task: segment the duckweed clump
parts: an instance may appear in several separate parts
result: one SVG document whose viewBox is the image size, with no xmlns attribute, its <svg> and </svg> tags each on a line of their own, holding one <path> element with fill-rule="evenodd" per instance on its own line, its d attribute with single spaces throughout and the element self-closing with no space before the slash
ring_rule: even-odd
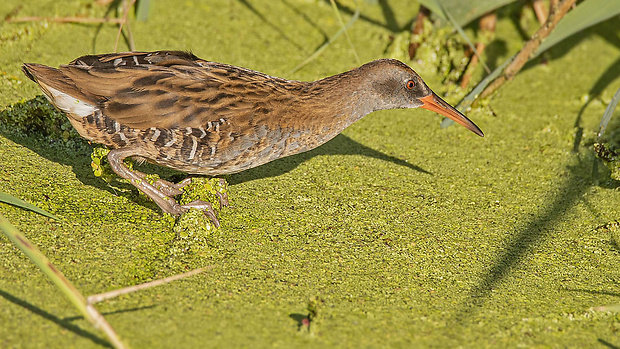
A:
<svg viewBox="0 0 620 349">
<path fill-rule="evenodd" d="M 216 245 L 217 234 L 219 230 L 213 223 L 201 210 L 195 209 L 191 209 L 179 217 L 174 224 L 173 231 L 177 236 L 172 242 L 170 249 L 170 254 L 171 258 L 180 257 L 187 254 L 200 254 L 203 250 Z"/>
<path fill-rule="evenodd" d="M 610 234 L 612 239 L 612 243 L 617 244 L 615 245 L 620 246 L 620 221 L 616 220 L 615 221 L 602 225 L 596 228 L 597 231 Z"/>
<path fill-rule="evenodd" d="M 184 193 L 179 202 L 182 204 L 187 204 L 197 200 L 209 201 L 215 208 L 219 208 L 219 197 L 228 193 L 228 184 L 225 180 L 218 178 L 214 178 L 194 177 L 191 182 L 183 188 Z"/>
<path fill-rule="evenodd" d="M 443 80 L 444 84 L 452 86 L 456 89 L 456 83 L 462 76 L 469 61 L 469 58 L 465 50 L 468 46 L 465 40 L 450 27 L 445 27 L 435 28 L 430 21 L 424 20 L 424 33 L 411 36 L 411 42 L 419 44 L 415 59 L 420 61 L 421 64 L 427 64 L 431 67 L 435 67 L 437 73 Z"/>
<path fill-rule="evenodd" d="M 427 74 L 434 74 L 443 81 L 445 93 L 464 93 L 457 84 L 464 74 L 469 63 L 471 54 L 466 40 L 450 27 L 440 27 L 433 24 L 430 20 L 426 19 L 424 23 L 424 31 L 420 34 L 413 34 L 409 31 L 404 31 L 390 37 L 390 43 L 385 52 L 390 57 L 412 64 L 418 72 L 423 72 Z M 417 44 L 416 54 L 413 61 L 409 57 L 409 44 Z M 484 42 L 489 42 L 490 38 L 480 38 Z"/>
<path fill-rule="evenodd" d="M 61 142 L 63 146 L 74 148 L 77 146 L 86 146 L 87 141 L 83 139 L 73 127 L 66 116 L 57 110 L 47 100 L 44 96 L 40 95 L 32 99 L 13 104 L 0 112 L 0 126 L 6 132 L 24 137 L 28 136 L 39 135 L 49 143 L 54 143 Z"/>
<path fill-rule="evenodd" d="M 198 253 L 209 246 L 214 248 L 219 230 L 211 220 L 202 210 L 195 209 L 191 209 L 179 217 L 174 224 L 173 230 L 177 236 L 171 247 L 170 252 L 172 256 L 176 256 L 188 253 Z M 225 180 L 218 178 L 214 178 L 194 177 L 189 184 L 182 189 L 183 193 L 179 201 L 180 204 L 187 204 L 197 200 L 208 201 L 212 206 L 217 216 L 220 208 L 220 196 L 228 194 L 228 184 Z"/>
<path fill-rule="evenodd" d="M 108 183 L 109 183 L 116 178 L 116 175 L 112 169 L 107 161 L 107 156 L 109 152 L 109 149 L 102 147 L 95 147 L 91 154 L 91 167 L 95 176 L 101 178 Z"/>
</svg>

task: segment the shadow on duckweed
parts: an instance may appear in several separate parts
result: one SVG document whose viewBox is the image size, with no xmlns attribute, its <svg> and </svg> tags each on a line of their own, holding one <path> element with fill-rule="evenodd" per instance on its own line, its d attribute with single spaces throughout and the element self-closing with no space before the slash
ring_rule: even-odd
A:
<svg viewBox="0 0 620 349">
<path fill-rule="evenodd" d="M 603 345 L 609 348 L 614 349 L 620 349 L 620 347 L 617 346 L 609 342 L 604 340 L 605 339 L 598 338 L 598 342 Z"/>
<path fill-rule="evenodd" d="M 0 297 L 1 297 L 14 304 L 24 308 L 33 313 L 45 319 L 50 321 L 63 328 L 77 335 L 90 340 L 94 343 L 107 348 L 113 348 L 113 346 L 108 342 L 95 334 L 83 329 L 69 322 L 72 320 L 58 318 L 58 317 L 26 301 L 0 289 Z"/>
<path fill-rule="evenodd" d="M 588 93 L 588 99 L 579 111 L 575 121 L 574 127 L 577 128 L 577 135 L 575 138 L 573 145 L 573 152 L 577 152 L 583 136 L 583 128 L 581 125 L 582 116 L 584 112 L 593 100 L 603 92 L 620 74 L 620 57 L 604 71 L 596 82 L 590 89 Z"/>
<path fill-rule="evenodd" d="M 568 166 L 564 172 L 557 175 L 566 177 L 553 197 L 543 209 L 531 219 L 525 223 L 521 229 L 517 228 L 518 232 L 513 240 L 509 242 L 501 255 L 482 278 L 481 282 L 471 290 L 456 317 L 457 321 L 461 319 L 471 318 L 476 312 L 490 296 L 491 292 L 519 263 L 532 249 L 547 237 L 554 224 L 561 220 L 564 215 L 591 187 L 596 186 L 608 189 L 615 189 L 620 188 L 620 181 L 611 178 L 610 169 L 592 166 L 599 161 L 595 156 L 590 144 L 582 145 L 583 130 L 580 126 L 582 114 L 591 101 L 587 101 L 577 114 L 575 125 L 577 129 L 573 143 L 573 152 L 574 156 L 580 157 L 576 165 Z M 620 73 L 620 60 L 616 60 L 601 76 L 590 90 L 590 96 L 599 95 Z M 562 289 L 571 292 L 582 292 L 594 294 L 603 294 L 617 296 L 619 293 L 580 289 Z M 609 242 L 615 250 L 620 252 L 617 242 L 613 239 Z M 587 146 L 587 152 L 579 154 L 580 146 Z"/>
<path fill-rule="evenodd" d="M 384 22 L 375 19 L 363 14 L 360 15 L 360 20 L 386 29 L 393 33 L 397 33 L 411 30 L 411 29 L 416 17 L 412 16 L 407 22 L 401 25 L 397 22 L 394 10 L 386 0 L 379 0 L 378 4 L 381 8 L 383 16 Z M 356 9 L 343 2 L 337 2 L 339 10 L 348 15 L 352 15 L 355 13 Z M 331 5 L 330 0 L 323 0 L 327 5 Z"/>
<path fill-rule="evenodd" d="M 281 28 L 270 21 L 255 7 L 246 0 L 236 0 L 240 3 L 246 7 L 264 23 L 269 26 L 272 30 L 276 31 L 286 42 L 294 46 L 298 50 L 304 52 L 306 51 L 306 48 L 300 45 L 294 40 L 289 37 Z M 316 28 L 318 27 L 313 23 L 306 20 L 308 22 Z M 291 7 L 289 3 L 285 4 Z M 305 20 L 307 17 L 302 16 Z"/>
<path fill-rule="evenodd" d="M 303 322 L 308 320 L 308 314 L 295 313 L 291 313 L 288 317 L 294 321 L 296 322 L 298 331 L 299 331 L 303 328 L 304 324 L 305 323 Z"/>
<path fill-rule="evenodd" d="M 250 169 L 230 176 L 228 180 L 230 184 L 238 184 L 264 178 L 278 176 L 290 172 L 304 162 L 317 156 L 334 155 L 359 155 L 393 163 L 422 173 L 432 175 L 432 173 L 418 166 L 411 164 L 406 161 L 371 148 L 356 141 L 340 133 L 338 136 L 321 146 L 308 152 L 298 154 L 280 159 L 255 168 Z"/>
<path fill-rule="evenodd" d="M 136 201 L 136 195 L 132 194 L 132 185 L 116 181 L 113 186 L 109 185 L 104 181 L 93 174 L 90 157 L 93 147 L 75 131 L 64 114 L 57 111 L 43 96 L 39 95 L 33 99 L 13 104 L 0 112 L 0 135 L 28 149 L 49 161 L 71 167 L 72 171 L 81 183 Z M 156 210 L 157 206 L 142 200 L 141 205 Z"/>
<path fill-rule="evenodd" d="M 101 312 L 101 315 L 105 316 L 108 315 L 113 315 L 126 313 L 145 310 L 154 308 L 158 305 L 151 304 L 153 305 L 149 305 L 136 307 L 124 309 L 114 310 L 116 311 Z M 67 321 L 84 320 L 84 316 L 76 315 L 78 316 L 66 317 L 61 320 L 63 321 Z"/>
<path fill-rule="evenodd" d="M 534 214 L 532 219 L 525 222 L 521 228 L 515 227 L 516 233 L 514 238 L 501 250 L 504 251 L 491 266 L 478 284 L 469 291 L 469 295 L 463 303 L 460 310 L 456 312 L 455 321 L 459 323 L 468 322 L 463 320 L 471 319 L 491 295 L 493 289 L 499 285 L 514 269 L 519 267 L 521 261 L 538 245 L 548 237 L 553 230 L 553 225 L 559 222 L 570 208 L 577 203 L 596 182 L 596 178 L 592 178 L 592 163 L 595 159 L 592 153 L 588 151 L 586 159 L 580 159 L 576 165 L 567 167 L 563 173 L 558 173 L 558 176 L 565 177 L 564 181 L 559 185 L 555 195 L 550 199 L 548 204 L 540 210 L 538 214 Z M 606 171 L 601 174 L 595 174 L 606 178 L 598 185 L 604 188 L 615 189 L 620 187 L 620 182 L 610 178 L 610 172 Z"/>
</svg>

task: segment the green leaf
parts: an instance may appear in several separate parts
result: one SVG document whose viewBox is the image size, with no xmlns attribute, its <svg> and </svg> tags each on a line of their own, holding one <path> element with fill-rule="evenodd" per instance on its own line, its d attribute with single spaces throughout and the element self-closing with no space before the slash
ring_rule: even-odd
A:
<svg viewBox="0 0 620 349">
<path fill-rule="evenodd" d="M 136 10 L 135 11 L 137 20 L 143 22 L 147 21 L 149 13 L 150 1 L 151 0 L 140 0 L 136 2 L 135 6 Z"/>
<path fill-rule="evenodd" d="M 599 23 L 619 14 L 620 14 L 620 0 L 589 0 L 582 2 L 567 14 L 557 25 L 553 32 L 546 38 L 535 52 L 532 58 L 537 56 L 541 53 L 568 37 L 591 26 Z"/>
<path fill-rule="evenodd" d="M 441 9 L 441 6 L 445 8 L 460 26 L 464 26 L 485 14 L 503 6 L 516 1 L 517 0 L 472 0 L 468 1 L 458 0 L 420 0 L 419 2 L 440 18 L 448 20 Z"/>
<path fill-rule="evenodd" d="M 614 112 L 620 99 L 620 88 L 619 88 L 614 95 L 610 103 L 607 107 L 605 111 L 602 119 L 599 126 L 599 132 L 597 137 L 600 138 L 603 134 L 606 128 L 608 123 L 613 115 Z"/>
<path fill-rule="evenodd" d="M 52 214 L 34 205 L 20 199 L 9 194 L 3 193 L 0 192 L 0 202 L 2 202 L 16 206 L 25 209 L 30 210 L 34 212 L 56 220 L 60 220 L 59 218 Z"/>
</svg>

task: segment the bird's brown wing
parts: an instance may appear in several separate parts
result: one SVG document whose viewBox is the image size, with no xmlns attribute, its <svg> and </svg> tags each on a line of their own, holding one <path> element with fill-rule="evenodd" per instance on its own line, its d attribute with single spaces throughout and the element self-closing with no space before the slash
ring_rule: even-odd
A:
<svg viewBox="0 0 620 349">
<path fill-rule="evenodd" d="M 300 88 L 299 83 L 273 77 L 250 70 L 213 62 L 203 61 L 188 53 L 172 51 L 154 53 L 129 53 L 82 57 L 60 68 L 63 74 L 73 81 L 82 94 L 91 96 L 100 101 L 99 106 L 105 115 L 128 127 L 139 129 L 154 127 L 162 128 L 205 127 L 209 122 L 226 120 L 225 124 L 249 127 L 265 121 L 260 119 L 274 113 L 274 109 L 291 104 L 285 102 L 296 97 L 290 92 Z M 233 132 L 244 132 L 235 128 Z"/>
</svg>

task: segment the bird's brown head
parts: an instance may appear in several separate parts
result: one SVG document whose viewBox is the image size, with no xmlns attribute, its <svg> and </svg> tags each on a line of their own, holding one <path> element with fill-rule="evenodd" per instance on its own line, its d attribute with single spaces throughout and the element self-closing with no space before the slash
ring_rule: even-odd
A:
<svg viewBox="0 0 620 349">
<path fill-rule="evenodd" d="M 360 71 L 363 71 L 366 79 L 372 86 L 368 86 L 375 96 L 374 100 L 379 104 L 374 106 L 374 110 L 383 109 L 410 108 L 416 108 L 421 107 L 433 111 L 449 118 L 460 124 L 480 136 L 484 136 L 483 132 L 470 120 L 460 112 L 442 99 L 430 89 L 416 72 L 405 64 L 397 60 L 391 59 L 384 59 L 371 62 L 360 67 Z"/>
</svg>

